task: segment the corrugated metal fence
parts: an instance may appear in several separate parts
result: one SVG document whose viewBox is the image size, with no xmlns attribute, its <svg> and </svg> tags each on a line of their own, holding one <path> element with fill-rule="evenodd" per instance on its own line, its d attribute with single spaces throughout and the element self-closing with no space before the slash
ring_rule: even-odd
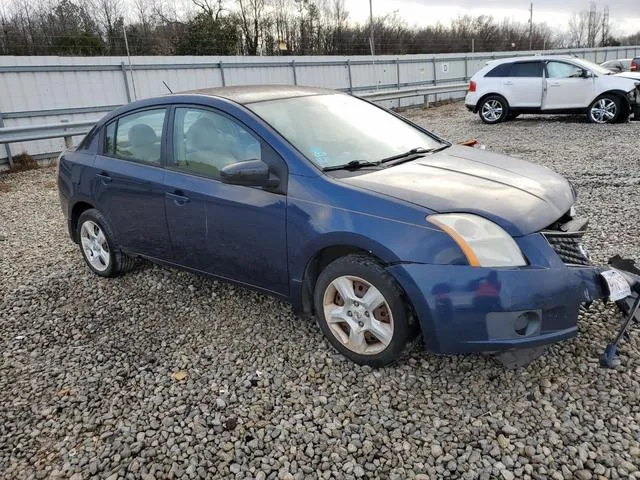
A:
<svg viewBox="0 0 640 480">
<path fill-rule="evenodd" d="M 175 92 L 214 86 L 254 84 L 289 84 L 326 87 L 358 94 L 466 81 L 490 59 L 518 55 L 527 55 L 533 52 L 497 52 L 492 53 L 358 57 L 314 56 L 276 57 L 132 57 L 130 66 L 127 57 L 0 57 L 0 126 L 18 126 L 94 120 L 116 107 L 133 100 L 168 93 L 163 81 Z M 628 58 L 640 55 L 640 46 L 611 48 L 545 51 L 546 54 L 572 54 L 597 62 L 618 58 Z M 11 151 L 14 155 L 23 151 L 35 156 L 45 157 L 64 148 L 62 138 L 11 144 Z M 389 106 L 405 106 L 422 102 L 422 97 L 382 101 Z M 7 162 L 8 150 L 0 147 L 0 164 Z M 461 94 L 445 94 L 440 96 L 456 96 Z"/>
</svg>

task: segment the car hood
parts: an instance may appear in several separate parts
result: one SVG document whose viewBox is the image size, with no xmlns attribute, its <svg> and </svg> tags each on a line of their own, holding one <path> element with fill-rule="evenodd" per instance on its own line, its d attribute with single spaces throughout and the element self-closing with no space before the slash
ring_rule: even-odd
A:
<svg viewBox="0 0 640 480">
<path fill-rule="evenodd" d="M 637 81 L 640 81 L 640 72 L 623 72 L 615 74 L 615 76 L 629 79 Z"/>
<path fill-rule="evenodd" d="M 462 212 L 478 214 L 499 224 L 512 235 L 523 235 L 538 231 L 552 224 L 570 209 L 575 200 L 573 189 L 565 178 L 545 167 L 484 150 L 460 146 L 454 146 L 445 150 L 410 162 L 364 174 L 341 179 L 348 184 L 407 201 L 437 212 Z"/>
</svg>

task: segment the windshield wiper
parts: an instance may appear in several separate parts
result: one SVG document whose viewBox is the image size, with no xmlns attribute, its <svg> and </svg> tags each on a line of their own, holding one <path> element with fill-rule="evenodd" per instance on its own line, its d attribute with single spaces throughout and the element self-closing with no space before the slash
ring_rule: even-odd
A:
<svg viewBox="0 0 640 480">
<path fill-rule="evenodd" d="M 376 162 L 357 160 L 353 160 L 345 164 L 329 166 L 322 169 L 323 171 L 346 170 L 356 170 L 365 167 L 373 166 L 377 166 L 382 162 L 376 161 Z"/>
<path fill-rule="evenodd" d="M 437 147 L 428 149 L 423 147 L 417 147 L 405 152 L 382 159 L 380 162 L 383 163 L 393 162 L 391 165 L 401 163 L 405 161 L 409 161 L 422 156 L 425 154 L 438 152 L 447 148 L 451 146 L 450 142 Z"/>
</svg>

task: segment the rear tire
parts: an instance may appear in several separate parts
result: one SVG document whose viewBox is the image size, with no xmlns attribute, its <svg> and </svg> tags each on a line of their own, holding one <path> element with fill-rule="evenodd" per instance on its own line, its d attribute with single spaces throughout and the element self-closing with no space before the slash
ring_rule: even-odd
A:
<svg viewBox="0 0 640 480">
<path fill-rule="evenodd" d="M 347 255 L 336 260 L 330 264 L 320 273 L 314 289 L 314 303 L 317 323 L 328 341 L 337 351 L 357 364 L 378 367 L 389 365 L 399 360 L 411 344 L 417 332 L 417 327 L 403 293 L 400 287 L 392 276 L 375 260 L 365 255 Z"/>
<path fill-rule="evenodd" d="M 497 95 L 489 95 L 481 101 L 478 110 L 479 117 L 485 124 L 496 124 L 506 120 L 509 114 L 509 105 L 504 97 Z"/>
<path fill-rule="evenodd" d="M 115 240 L 114 234 L 105 218 L 99 210 L 92 208 L 83 212 L 78 219 L 77 236 L 83 257 L 91 270 L 97 275 L 104 277 L 113 277 L 131 270 L 135 265 L 136 259 L 127 255 L 121 251 Z"/>
<path fill-rule="evenodd" d="M 594 101 L 588 108 L 587 113 L 587 117 L 590 123 L 603 124 L 616 123 L 621 113 L 621 106 L 619 97 L 609 94 L 603 94 Z"/>
</svg>

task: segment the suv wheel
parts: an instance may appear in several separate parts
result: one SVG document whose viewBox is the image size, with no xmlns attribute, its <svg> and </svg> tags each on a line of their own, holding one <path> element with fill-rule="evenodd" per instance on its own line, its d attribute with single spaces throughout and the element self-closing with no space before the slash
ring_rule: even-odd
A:
<svg viewBox="0 0 640 480">
<path fill-rule="evenodd" d="M 482 100 L 481 104 L 479 106 L 478 112 L 481 120 L 485 123 L 490 124 L 495 124 L 503 121 L 507 118 L 509 111 L 509 107 L 507 102 L 503 97 L 496 95 L 490 95 Z"/>
<path fill-rule="evenodd" d="M 77 236 L 83 256 L 88 266 L 95 274 L 105 277 L 112 277 L 129 270 L 135 265 L 135 259 L 126 255 L 120 250 L 115 242 L 113 233 L 101 212 L 96 209 L 88 209 L 79 216 Z"/>
<path fill-rule="evenodd" d="M 321 273 L 315 286 L 314 301 L 317 322 L 330 344 L 339 352 L 356 363 L 376 367 L 388 365 L 400 359 L 417 332 L 413 325 L 410 310 L 404 300 L 402 292 L 395 280 L 375 260 L 363 255 L 349 255 L 333 261 Z"/>
<path fill-rule="evenodd" d="M 615 123 L 620 113 L 620 101 L 618 97 L 608 94 L 604 94 L 596 99 L 589 107 L 587 115 L 590 122 L 593 123 L 603 124 L 608 123 Z"/>
</svg>

